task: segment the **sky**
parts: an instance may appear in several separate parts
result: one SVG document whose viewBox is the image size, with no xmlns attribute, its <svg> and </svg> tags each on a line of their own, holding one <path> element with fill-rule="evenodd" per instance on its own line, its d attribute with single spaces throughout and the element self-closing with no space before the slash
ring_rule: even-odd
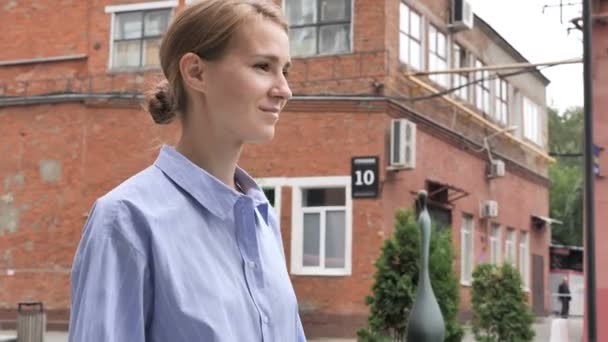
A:
<svg viewBox="0 0 608 342">
<path fill-rule="evenodd" d="M 490 25 L 531 63 L 540 63 L 582 57 L 582 34 L 580 30 L 574 29 L 568 32 L 568 28 L 575 27 L 570 22 L 571 18 L 580 17 L 582 6 L 579 0 L 562 0 L 563 4 L 574 3 L 574 6 L 564 6 L 562 18 L 560 23 L 560 7 L 544 7 L 545 5 L 552 6 L 559 5 L 561 0 L 469 0 L 476 15 L 480 17 Z M 583 66 L 579 64 L 559 65 L 541 71 L 551 82 L 547 89 L 547 105 L 557 109 L 560 113 L 571 106 L 583 106 Z"/>
</svg>

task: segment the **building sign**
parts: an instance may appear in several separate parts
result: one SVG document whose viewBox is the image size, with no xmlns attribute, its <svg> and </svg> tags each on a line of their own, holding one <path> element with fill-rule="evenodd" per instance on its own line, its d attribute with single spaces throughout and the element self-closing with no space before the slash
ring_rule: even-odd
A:
<svg viewBox="0 0 608 342">
<path fill-rule="evenodd" d="M 351 161 L 351 188 L 352 198 L 378 198 L 379 182 L 379 173 L 378 156 L 369 156 L 367 157 L 353 157 Z"/>
</svg>

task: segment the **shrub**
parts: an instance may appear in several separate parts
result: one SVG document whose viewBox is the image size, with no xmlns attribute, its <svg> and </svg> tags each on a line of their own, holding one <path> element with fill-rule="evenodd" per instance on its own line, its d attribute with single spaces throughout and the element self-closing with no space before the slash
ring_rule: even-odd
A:
<svg viewBox="0 0 608 342">
<path fill-rule="evenodd" d="M 358 335 L 359 341 L 366 342 L 401 341 L 405 338 L 409 313 L 413 305 L 419 273 L 420 253 L 420 231 L 414 215 L 411 211 L 398 210 L 396 214 L 396 224 L 394 234 L 385 241 L 380 255 L 375 264 L 376 270 L 374 276 L 375 280 L 372 289 L 372 294 L 366 298 L 366 303 L 370 308 L 370 314 L 367 328 L 359 330 Z M 438 230 L 433 226 L 430 247 L 430 274 L 432 286 L 441 310 L 446 326 L 446 341 L 461 341 L 463 334 L 463 330 L 456 318 L 459 301 L 459 284 L 453 270 L 453 262 L 454 254 L 449 227 Z"/>
<path fill-rule="evenodd" d="M 490 342 L 496 341 L 507 342 L 519 342 L 532 341 L 534 334 L 532 327 L 534 316 L 529 306 L 526 302 L 526 297 L 522 289 L 522 281 L 518 270 L 508 262 L 499 267 L 489 264 L 479 265 L 473 272 L 472 295 L 473 316 L 472 327 L 477 341 Z"/>
</svg>

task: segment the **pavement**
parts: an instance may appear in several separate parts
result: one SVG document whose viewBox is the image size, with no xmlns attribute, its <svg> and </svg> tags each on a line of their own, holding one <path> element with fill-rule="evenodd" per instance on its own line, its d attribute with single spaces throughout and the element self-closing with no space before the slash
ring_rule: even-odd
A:
<svg viewBox="0 0 608 342">
<path fill-rule="evenodd" d="M 534 342 L 546 342 L 550 341 L 551 327 L 554 317 L 548 317 L 546 318 L 539 318 L 534 324 L 534 329 L 536 333 L 534 340 Z M 572 317 L 567 320 L 569 338 L 568 342 L 578 342 L 582 341 L 583 329 L 583 321 L 582 317 Z M 45 342 L 67 342 L 68 340 L 66 332 L 58 332 L 50 331 L 45 334 Z M 356 339 L 319 338 L 308 340 L 308 342 L 356 342 Z M 474 342 L 475 340 L 471 331 L 470 326 L 465 326 L 465 336 L 462 342 Z M 3 341 L 3 336 L 10 336 L 15 337 L 16 335 L 15 331 L 0 331 L 0 342 Z"/>
</svg>

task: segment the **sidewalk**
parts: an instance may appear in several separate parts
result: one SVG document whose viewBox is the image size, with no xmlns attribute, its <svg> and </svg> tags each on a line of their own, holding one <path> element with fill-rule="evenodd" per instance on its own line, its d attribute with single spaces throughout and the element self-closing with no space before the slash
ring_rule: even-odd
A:
<svg viewBox="0 0 608 342">
<path fill-rule="evenodd" d="M 535 334 L 534 342 L 545 342 L 550 341 L 551 324 L 553 317 L 548 317 L 546 318 L 540 318 L 534 325 Z M 569 342 L 578 342 L 582 341 L 583 327 L 583 321 L 582 317 L 573 317 L 568 320 Z M 67 332 L 55 332 L 47 332 L 45 336 L 45 342 L 67 342 Z M 319 338 L 308 340 L 308 342 L 356 342 L 356 339 Z M 475 342 L 469 326 L 465 326 L 465 336 L 462 342 Z M 6 335 L 9 336 L 16 336 L 15 331 L 0 331 L 0 336 Z"/>
<path fill-rule="evenodd" d="M 547 317 L 545 318 L 539 318 L 534 324 L 535 337 L 533 342 L 546 342 L 550 341 L 551 335 L 550 337 L 552 321 L 555 317 Z M 571 317 L 568 321 L 569 342 L 581 342 L 583 333 L 583 317 Z M 465 337 L 462 342 L 475 342 L 470 326 L 465 326 Z"/>
</svg>

